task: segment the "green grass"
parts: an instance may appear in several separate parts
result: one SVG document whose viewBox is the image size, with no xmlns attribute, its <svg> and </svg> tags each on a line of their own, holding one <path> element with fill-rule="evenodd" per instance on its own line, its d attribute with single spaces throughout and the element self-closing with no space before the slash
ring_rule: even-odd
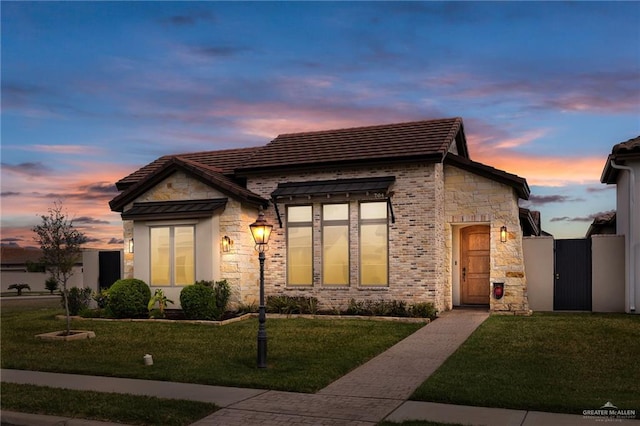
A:
<svg viewBox="0 0 640 426">
<path fill-rule="evenodd" d="M 56 389 L 47 387 L 6 383 L 1 383 L 0 390 L 2 395 L 1 406 L 3 410 L 60 416 L 149 426 L 186 426 L 216 411 L 217 407 L 213 404 L 192 401 L 174 400 L 150 397 L 97 392 Z"/>
<path fill-rule="evenodd" d="M 92 330 L 98 335 L 95 339 L 67 342 L 48 342 L 35 339 L 36 334 L 64 329 L 64 321 L 55 319 L 55 315 L 63 312 L 58 309 L 23 310 L 2 307 L 2 368 L 57 372 L 244 387 L 306 392 L 315 392 L 420 328 L 425 324 L 347 320 L 268 319 L 268 369 L 256 368 L 256 354 L 257 318 L 219 327 L 197 324 L 135 322 L 73 321 L 72 328 Z M 149 367 L 143 365 L 144 354 L 153 355 L 154 365 Z"/>
<path fill-rule="evenodd" d="M 458 404 L 580 414 L 585 409 L 597 409 L 608 401 L 623 409 L 640 409 L 638 353 L 640 355 L 640 316 L 593 314 L 535 314 L 529 317 L 492 316 L 424 383 L 417 389 L 411 399 Z"/>
</svg>

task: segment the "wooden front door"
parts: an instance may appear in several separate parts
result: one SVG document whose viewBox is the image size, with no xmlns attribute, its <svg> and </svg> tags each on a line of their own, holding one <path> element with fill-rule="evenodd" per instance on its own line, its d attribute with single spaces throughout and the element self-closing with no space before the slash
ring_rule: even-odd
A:
<svg viewBox="0 0 640 426">
<path fill-rule="evenodd" d="M 461 229 L 461 250 L 460 271 L 461 293 L 461 304 L 480 304 L 485 305 L 490 303 L 490 227 L 485 225 L 477 225 Z"/>
</svg>

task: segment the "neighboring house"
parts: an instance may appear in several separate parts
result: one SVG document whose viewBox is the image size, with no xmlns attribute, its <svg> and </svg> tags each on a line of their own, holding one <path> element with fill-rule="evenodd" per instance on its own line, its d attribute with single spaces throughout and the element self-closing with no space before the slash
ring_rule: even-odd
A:
<svg viewBox="0 0 640 426">
<path fill-rule="evenodd" d="M 2 292 L 7 292 L 10 285 L 14 284 L 25 283 L 30 286 L 31 291 L 46 291 L 45 282 L 50 275 L 44 271 L 43 266 L 39 264 L 42 254 L 41 249 L 31 248 L 26 248 L 15 246 L 0 246 L 0 282 Z M 82 264 L 80 261 L 74 268 L 74 274 L 71 278 L 72 286 L 82 286 Z M 28 290 L 23 293 L 23 295 L 28 295 Z"/>
<path fill-rule="evenodd" d="M 540 223 L 518 208 L 519 199 L 528 199 L 530 191 L 525 179 L 470 160 L 461 117 L 344 129 L 280 135 L 266 146 L 164 156 L 116 182 L 121 193 L 110 202 L 111 209 L 122 214 L 125 245 L 125 276 L 142 279 L 153 288 L 163 288 L 168 296 L 178 302 L 180 289 L 194 281 L 227 279 L 232 285 L 234 302 L 252 303 L 258 301 L 258 260 L 248 226 L 257 218 L 258 209 L 264 206 L 267 220 L 274 225 L 265 265 L 265 289 L 266 295 L 315 296 L 324 308 L 346 307 L 350 300 L 401 300 L 408 303 L 433 302 L 440 311 L 459 305 L 487 305 L 494 311 L 529 313 L 522 247 L 521 212 L 531 234 Z M 490 295 L 493 283 L 504 283 L 505 294 L 499 300 Z"/>
<path fill-rule="evenodd" d="M 637 313 L 640 305 L 640 210 L 639 206 L 640 200 L 640 136 L 624 142 L 614 145 L 611 153 L 608 157 L 600 181 L 607 184 L 616 184 L 616 213 L 615 217 L 617 234 L 625 236 L 625 311 Z"/>
<path fill-rule="evenodd" d="M 602 213 L 595 217 L 593 221 L 589 227 L 586 234 L 586 238 L 590 238 L 594 235 L 617 235 L 616 215 L 615 211 L 613 212 L 608 212 Z"/>
</svg>

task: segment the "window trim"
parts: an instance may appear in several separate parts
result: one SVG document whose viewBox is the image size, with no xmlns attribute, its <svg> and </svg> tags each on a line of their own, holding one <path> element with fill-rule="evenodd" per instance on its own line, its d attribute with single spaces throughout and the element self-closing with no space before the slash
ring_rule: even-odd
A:
<svg viewBox="0 0 640 426">
<path fill-rule="evenodd" d="M 348 200 L 344 202 L 327 203 L 321 204 L 321 221 L 320 225 L 321 229 L 321 260 L 322 280 L 321 284 L 329 288 L 340 288 L 349 287 L 351 284 L 351 269 L 352 265 L 351 258 L 351 248 L 352 244 L 351 235 L 351 219 L 350 221 L 351 204 Z M 347 234 L 347 282 L 338 284 L 329 284 L 325 282 L 325 246 L 324 244 L 325 226 L 346 226 Z M 324 215 L 324 207 L 329 205 L 346 205 L 347 209 L 347 218 L 338 220 L 325 220 Z"/>
<path fill-rule="evenodd" d="M 389 231 L 389 207 L 386 201 L 373 200 L 362 200 L 358 202 L 358 267 L 359 271 L 358 276 L 358 285 L 365 288 L 389 288 L 390 269 L 389 254 L 390 256 Z M 363 284 L 362 273 L 363 275 L 362 242 L 362 225 L 371 225 L 374 224 L 386 224 L 386 283 L 374 284 Z M 362 219 L 362 211 L 361 206 L 364 204 L 369 204 L 371 203 L 384 203 L 386 207 L 385 212 L 385 218 Z"/>
<path fill-rule="evenodd" d="M 157 223 L 148 226 L 149 238 L 149 287 L 175 288 L 179 288 L 191 285 L 195 282 L 195 278 L 197 269 L 197 255 L 196 251 L 197 243 L 197 239 L 196 224 Z M 192 253 L 193 261 L 193 282 L 182 284 L 176 284 L 176 263 L 175 228 L 188 228 L 192 229 L 193 235 Z M 153 255 L 152 242 L 153 244 L 152 233 L 152 229 L 161 229 L 164 228 L 169 228 L 169 283 L 165 285 L 153 283 Z"/>
<path fill-rule="evenodd" d="M 314 208 L 313 204 L 292 204 L 285 206 L 286 218 L 286 269 L 285 267 L 286 283 L 287 287 L 295 288 L 312 287 L 314 284 L 315 256 L 315 236 L 313 214 L 314 216 Z M 301 284 L 290 284 L 290 274 L 289 270 L 290 264 L 290 255 L 289 232 L 289 228 L 307 228 L 311 229 L 311 274 L 309 283 Z M 289 209 L 297 207 L 311 207 L 311 216 L 310 221 L 300 222 L 289 222 Z"/>
</svg>

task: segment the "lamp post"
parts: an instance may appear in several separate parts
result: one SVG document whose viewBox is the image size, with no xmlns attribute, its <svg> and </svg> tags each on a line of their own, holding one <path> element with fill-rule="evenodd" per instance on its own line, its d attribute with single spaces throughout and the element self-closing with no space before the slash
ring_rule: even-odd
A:
<svg viewBox="0 0 640 426">
<path fill-rule="evenodd" d="M 265 217 L 261 207 L 259 213 L 257 220 L 249 226 L 256 246 L 255 247 L 259 254 L 260 272 L 259 318 L 259 325 L 257 339 L 257 364 L 258 368 L 267 368 L 267 336 L 265 324 L 266 320 L 264 293 L 264 271 L 265 251 L 267 247 L 272 228 L 272 225 L 268 224 Z"/>
</svg>

